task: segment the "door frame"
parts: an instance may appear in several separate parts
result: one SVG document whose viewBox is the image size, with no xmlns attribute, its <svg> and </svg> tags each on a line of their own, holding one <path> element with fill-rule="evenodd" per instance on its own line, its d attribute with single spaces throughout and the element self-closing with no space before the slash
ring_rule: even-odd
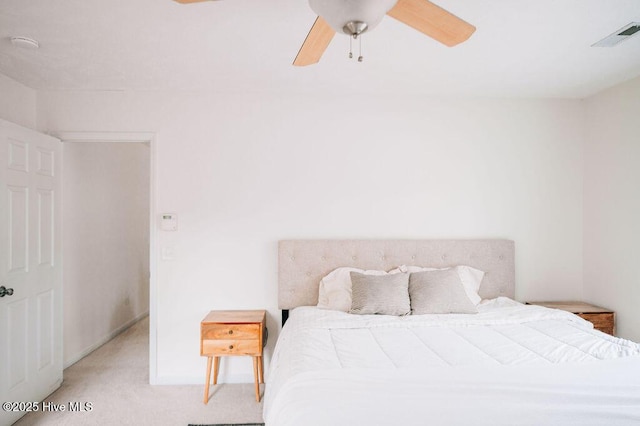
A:
<svg viewBox="0 0 640 426">
<path fill-rule="evenodd" d="M 150 199 L 149 212 L 149 266 L 150 270 L 149 283 L 149 380 L 151 385 L 157 384 L 157 267 L 157 258 L 156 254 L 157 242 L 157 213 L 156 201 L 157 197 L 156 180 L 156 132 L 115 132 L 105 131 L 83 132 L 65 131 L 55 133 L 54 136 L 61 140 L 63 144 L 67 142 L 136 143 L 148 143 L 150 148 L 150 174 L 149 195 Z"/>
</svg>

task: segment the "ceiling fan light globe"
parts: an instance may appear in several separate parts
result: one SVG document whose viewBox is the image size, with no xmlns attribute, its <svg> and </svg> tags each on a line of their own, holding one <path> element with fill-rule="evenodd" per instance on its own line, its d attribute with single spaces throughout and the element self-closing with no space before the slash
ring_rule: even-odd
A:
<svg viewBox="0 0 640 426">
<path fill-rule="evenodd" d="M 366 30 L 369 31 L 376 27 L 385 15 L 397 2 L 397 0 L 309 0 L 309 4 L 312 10 L 321 17 L 337 32 L 352 35 L 343 28 L 350 22 L 362 22 L 367 24 Z"/>
</svg>

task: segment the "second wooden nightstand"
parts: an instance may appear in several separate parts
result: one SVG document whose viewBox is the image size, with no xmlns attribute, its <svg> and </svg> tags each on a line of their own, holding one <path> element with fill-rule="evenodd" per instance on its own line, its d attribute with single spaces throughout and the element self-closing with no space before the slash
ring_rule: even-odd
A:
<svg viewBox="0 0 640 426">
<path fill-rule="evenodd" d="M 611 335 L 615 335 L 615 314 L 613 311 L 597 306 L 582 302 L 568 301 L 570 302 L 527 302 L 527 304 L 536 305 L 563 310 L 574 313 L 584 319 L 589 321 L 594 324 L 594 328 Z"/>
<path fill-rule="evenodd" d="M 266 310 L 252 310 L 250 311 L 212 311 L 201 321 L 201 336 L 200 355 L 208 357 L 204 399 L 204 403 L 208 403 L 208 399 L 212 362 L 214 367 L 213 384 L 217 384 L 220 356 L 252 356 L 253 360 L 256 401 L 260 401 L 259 383 L 264 383 L 263 347 L 266 340 Z"/>
</svg>

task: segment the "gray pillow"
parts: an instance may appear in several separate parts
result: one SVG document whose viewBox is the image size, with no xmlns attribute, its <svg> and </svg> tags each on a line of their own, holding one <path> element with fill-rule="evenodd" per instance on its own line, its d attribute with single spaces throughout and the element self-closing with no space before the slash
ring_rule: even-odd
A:
<svg viewBox="0 0 640 426">
<path fill-rule="evenodd" d="M 461 313 L 469 314 L 474 313 L 478 313 L 477 309 L 467 295 L 459 275 L 455 269 L 451 268 L 446 270 L 439 270 L 411 273 L 409 280 L 409 291 L 412 314 L 438 314 Z"/>
<path fill-rule="evenodd" d="M 367 275 L 355 272 L 350 273 L 352 284 L 352 303 L 350 313 L 359 314 L 373 314 L 394 315 L 399 316 L 409 314 L 411 309 L 408 288 L 408 284 L 409 274 L 404 273 L 400 273 L 384 275 Z"/>
</svg>

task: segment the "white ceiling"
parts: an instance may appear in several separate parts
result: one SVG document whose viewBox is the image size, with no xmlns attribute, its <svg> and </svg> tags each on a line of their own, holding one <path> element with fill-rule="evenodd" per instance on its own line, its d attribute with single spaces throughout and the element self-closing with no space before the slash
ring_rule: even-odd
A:
<svg viewBox="0 0 640 426">
<path fill-rule="evenodd" d="M 337 34 L 319 64 L 303 68 L 293 67 L 291 63 L 315 18 L 306 0 L 225 0 L 184 5 L 168 0 L 0 0 L 0 72 L 34 89 L 73 90 L 184 90 L 367 93 L 383 93 L 512 97 L 555 97 L 582 98 L 640 74 L 640 34 L 612 48 L 591 48 L 592 44 L 632 21 L 640 21 L 640 0 L 438 0 L 434 2 L 476 26 L 478 30 L 468 41 L 454 48 L 448 48 L 387 16 L 374 31 L 363 36 L 364 63 L 347 59 L 349 38 Z M 14 47 L 9 40 L 9 36 L 26 36 L 39 40 L 39 50 L 25 50 Z"/>
</svg>

